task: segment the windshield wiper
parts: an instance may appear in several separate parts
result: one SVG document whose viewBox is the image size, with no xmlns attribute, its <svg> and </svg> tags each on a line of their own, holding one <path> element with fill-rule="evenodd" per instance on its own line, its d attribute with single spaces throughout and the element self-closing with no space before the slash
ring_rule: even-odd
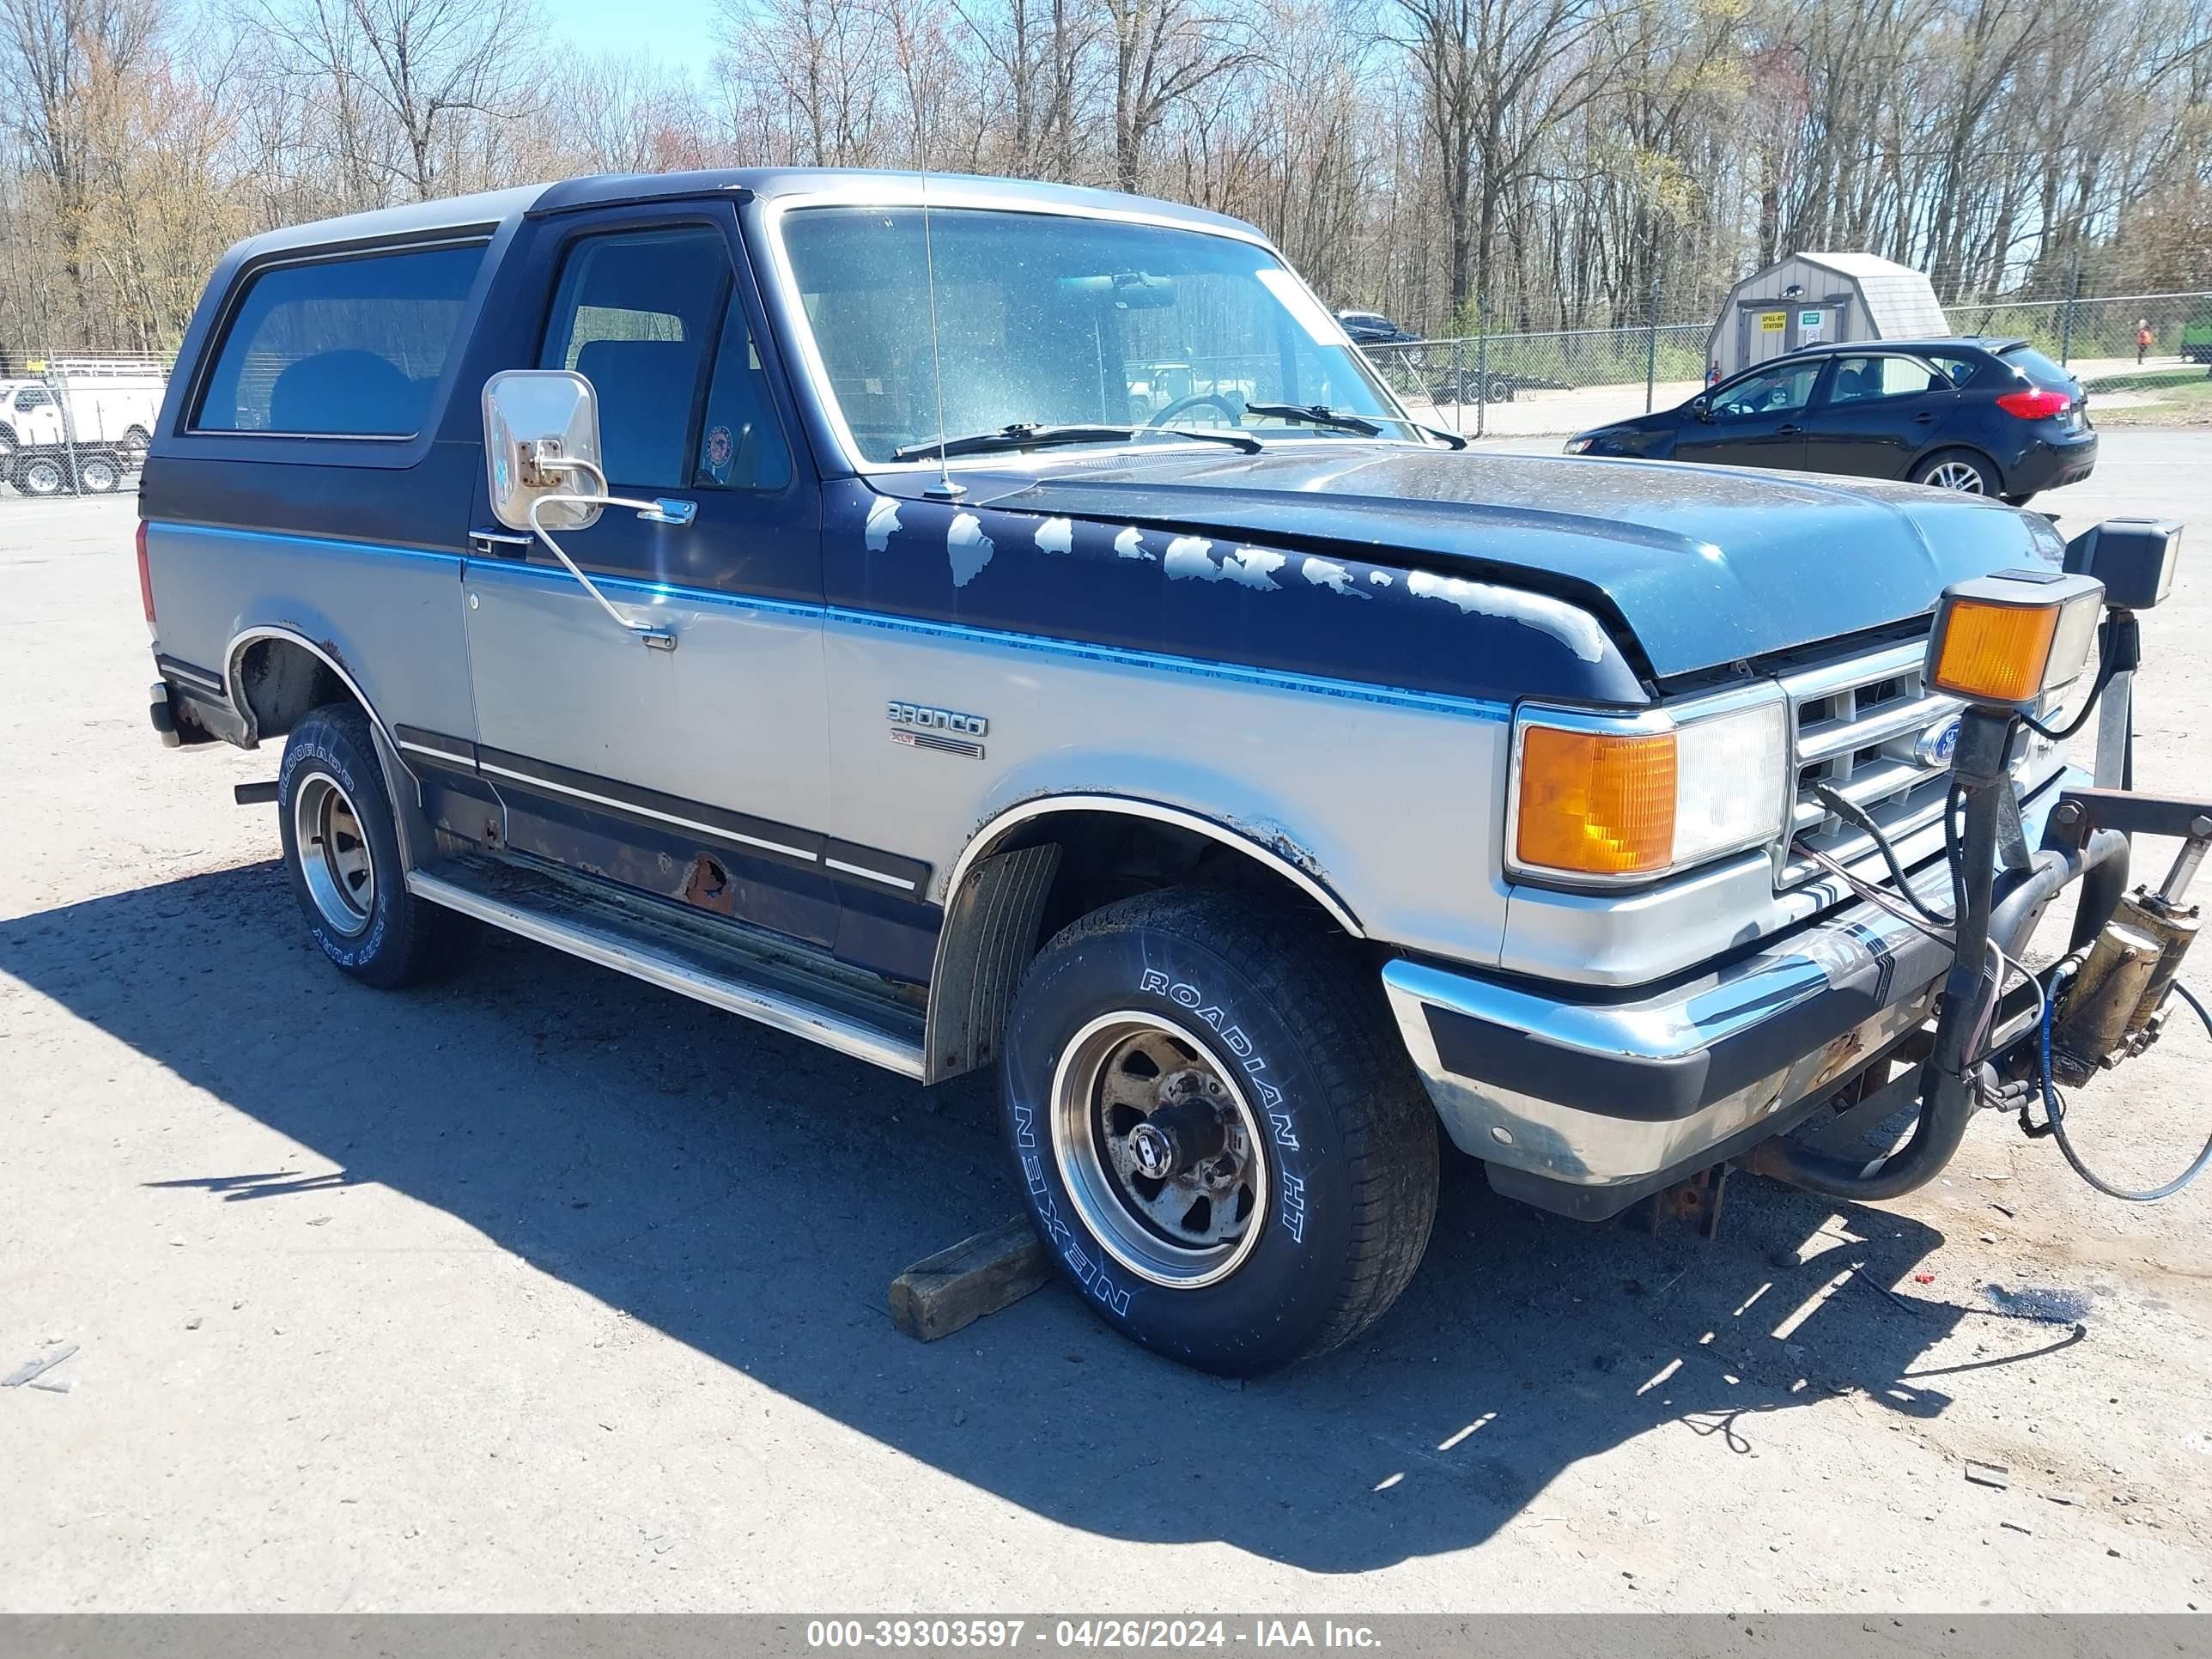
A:
<svg viewBox="0 0 2212 1659">
<path fill-rule="evenodd" d="M 1374 420 L 1333 410 L 1324 404 L 1307 405 L 1249 403 L 1244 406 L 1247 414 L 1342 430 L 1369 437 L 1380 435 L 1382 427 Z"/>
<path fill-rule="evenodd" d="M 1256 439 L 1231 432 L 1181 427 L 1138 427 L 1017 422 L 996 429 L 906 446 L 893 451 L 890 459 L 901 462 L 962 455 L 1091 443 L 1128 442 L 1152 432 L 1226 443 L 1247 453 L 1258 453 L 1261 446 Z"/>
<path fill-rule="evenodd" d="M 1455 449 L 1466 449 L 1468 441 L 1462 435 L 1404 416 L 1380 414 L 1361 416 L 1334 410 L 1325 405 L 1302 405 L 1275 404 L 1246 404 L 1244 413 L 1350 432 L 1361 436 L 1379 436 L 1382 424 L 1400 425 L 1437 438 Z"/>
</svg>

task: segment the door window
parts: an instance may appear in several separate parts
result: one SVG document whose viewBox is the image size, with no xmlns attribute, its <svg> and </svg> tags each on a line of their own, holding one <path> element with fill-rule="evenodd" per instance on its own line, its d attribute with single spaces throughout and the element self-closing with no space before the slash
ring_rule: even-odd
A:
<svg viewBox="0 0 2212 1659">
<path fill-rule="evenodd" d="M 26 388 L 19 392 L 15 399 L 15 406 L 18 411 L 26 411 L 46 405 L 52 401 L 48 393 L 39 388 Z"/>
<path fill-rule="evenodd" d="M 1917 396 L 1934 391 L 1950 389 L 1951 382 L 1946 375 L 1916 359 L 1888 355 L 1840 358 L 1827 398 L 1832 405 Z"/>
<path fill-rule="evenodd" d="M 1817 360 L 1767 370 L 1740 380 L 1714 393 L 1711 407 L 1715 415 L 1728 419 L 1746 419 L 1801 410 L 1808 404 L 1821 365 Z"/>
<path fill-rule="evenodd" d="M 572 369 L 592 381 L 598 400 L 604 466 L 611 486 L 639 489 L 690 488 L 696 479 L 702 394 L 721 321 L 731 303 L 733 275 L 726 243 L 718 230 L 702 228 L 599 234 L 579 240 L 567 254 L 540 358 L 541 367 Z"/>
</svg>

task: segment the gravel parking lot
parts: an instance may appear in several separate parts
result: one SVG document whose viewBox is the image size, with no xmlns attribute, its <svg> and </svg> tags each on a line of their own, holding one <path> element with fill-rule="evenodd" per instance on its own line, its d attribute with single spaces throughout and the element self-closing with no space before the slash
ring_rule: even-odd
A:
<svg viewBox="0 0 2212 1659">
<path fill-rule="evenodd" d="M 308 943 L 277 863 L 275 809 L 234 807 L 230 786 L 275 776 L 276 755 L 161 750 L 143 714 L 150 670 L 131 562 L 131 501 L 0 503 L 0 1375 L 67 1345 L 76 1352 L 29 1385 L 0 1389 L 0 1608 L 33 1609 L 1471 1610 L 1498 1607 L 2185 1610 L 2207 1605 L 2212 1547 L 2212 1183 L 2148 1210 L 2094 1197 L 2045 1143 L 1985 1119 L 1945 1181 L 1891 1209 L 1844 1207 L 1738 1176 L 1720 1238 L 1589 1229 L 1495 1200 L 1472 1164 L 1450 1159 L 1435 1243 L 1411 1293 L 1356 1349 L 1241 1388 L 1188 1374 L 1112 1339 L 1055 1286 L 938 1345 L 912 1343 L 884 1315 L 885 1282 L 906 1263 L 1013 1212 L 982 1091 L 913 1085 L 532 945 L 491 937 L 450 982 L 390 996 L 343 981 Z M 2147 623 L 2138 773 L 2146 787 L 2200 791 L 2212 758 L 2212 532 L 2201 531 L 2175 602 Z M 2083 1140 L 2121 1176 L 2163 1178 L 2212 1128 L 2212 1045 L 2192 1030 L 2078 1103 Z M 2212 432 L 2109 434 L 2095 478 L 2040 501 L 2069 532 L 2112 512 L 2155 512 L 2212 526 Z"/>
</svg>

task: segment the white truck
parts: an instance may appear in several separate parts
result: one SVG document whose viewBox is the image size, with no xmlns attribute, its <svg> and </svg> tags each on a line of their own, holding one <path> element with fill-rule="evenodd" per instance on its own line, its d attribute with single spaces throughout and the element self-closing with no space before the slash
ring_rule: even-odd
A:
<svg viewBox="0 0 2212 1659">
<path fill-rule="evenodd" d="M 141 463 L 167 387 L 167 367 L 155 359 L 64 361 L 52 362 L 40 377 L 0 380 L 0 475 L 26 495 L 112 492 Z"/>
</svg>

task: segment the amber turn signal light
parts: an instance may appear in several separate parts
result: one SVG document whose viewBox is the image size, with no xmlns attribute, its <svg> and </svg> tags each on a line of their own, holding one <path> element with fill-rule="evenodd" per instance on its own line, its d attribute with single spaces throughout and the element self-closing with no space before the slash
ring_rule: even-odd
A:
<svg viewBox="0 0 2212 1659">
<path fill-rule="evenodd" d="M 1925 678 L 1929 687 L 1977 704 L 2032 711 L 2044 694 L 2069 684 L 2082 672 L 2103 608 L 2104 589 L 2094 578 L 2052 571 L 2008 571 L 1953 585 L 1942 595 L 1929 641 Z"/>
<path fill-rule="evenodd" d="M 1521 865 L 1594 875 L 1626 875 L 1662 870 L 1673 858 L 1678 746 L 1674 732 L 1620 734 L 1530 725 L 1522 732 L 1516 856 Z"/>
</svg>

